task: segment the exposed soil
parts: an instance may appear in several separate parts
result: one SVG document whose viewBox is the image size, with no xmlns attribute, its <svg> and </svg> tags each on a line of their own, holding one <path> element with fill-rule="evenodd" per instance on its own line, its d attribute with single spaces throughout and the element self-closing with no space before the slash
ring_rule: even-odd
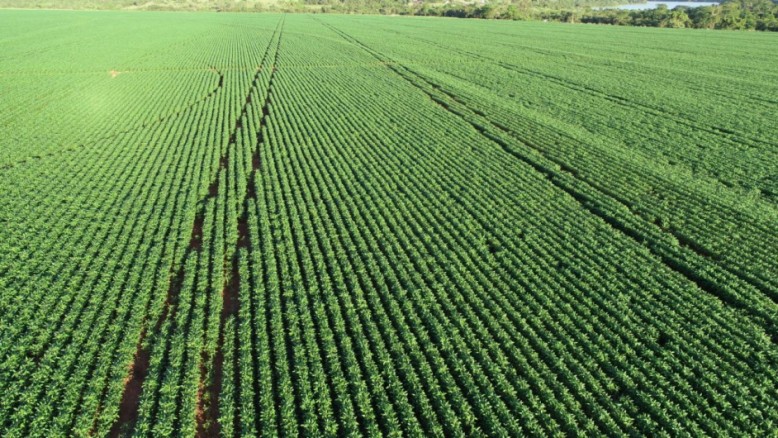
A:
<svg viewBox="0 0 778 438">
<path fill-rule="evenodd" d="M 139 402 L 142 392 L 143 385 L 148 369 L 150 361 L 150 352 L 142 346 L 146 336 L 145 329 L 137 346 L 136 352 L 127 377 L 124 382 L 124 390 L 120 404 L 119 413 L 119 419 L 113 425 L 109 433 L 109 437 L 118 437 L 124 432 L 131 429 L 134 425 L 138 416 Z"/>
<path fill-rule="evenodd" d="M 254 184 L 253 175 L 247 186 L 247 188 L 246 197 L 252 199 L 256 199 L 256 194 Z M 238 244 L 240 248 L 241 245 L 240 240 Z M 240 233 L 240 228 L 239 231 Z"/>
<path fill-rule="evenodd" d="M 124 381 L 124 387 L 117 421 L 113 424 L 109 433 L 110 437 L 117 437 L 132 430 L 138 417 L 140 398 L 142 394 L 143 384 L 150 364 L 150 351 L 142 347 L 147 335 L 146 327 L 141 334 L 136 352 L 128 374 Z M 169 315 L 174 318 L 177 308 L 176 304 L 182 287 L 185 274 L 183 263 L 170 281 L 163 310 L 155 323 L 153 330 L 154 335 L 159 334 L 162 327 Z M 202 240 L 204 220 L 203 212 L 199 211 L 195 217 L 190 236 L 190 240 L 184 260 L 191 251 L 200 251 L 202 247 Z M 209 184 L 209 197 L 215 197 L 218 190 L 218 179 Z M 208 96 L 212 95 L 223 86 L 223 75 L 215 69 L 212 70 L 220 75 L 218 86 Z M 202 387 L 198 396 L 198 418 L 202 417 L 201 402 Z M 228 160 L 223 155 L 220 159 L 220 167 L 225 168 Z M 205 362 L 201 366 L 201 382 L 204 382 Z M 197 436 L 218 436 L 218 428 L 215 435 L 210 430 L 204 435 Z M 112 69 L 109 73 L 115 78 L 120 72 Z"/>
<path fill-rule="evenodd" d="M 249 230 L 247 216 L 243 215 L 238 222 L 238 237 L 237 248 L 249 248 Z M 235 271 L 237 268 L 237 261 L 236 259 L 232 270 Z M 239 275 L 239 272 L 233 272 L 234 275 Z M 237 290 L 235 293 L 237 294 Z"/>
<path fill-rule="evenodd" d="M 238 295 L 241 281 L 237 251 L 232 260 L 232 270 L 230 274 L 230 280 L 225 286 L 222 292 L 223 303 L 222 314 L 222 319 L 225 320 L 230 316 L 237 314 L 239 306 L 239 302 Z M 238 247 L 248 247 L 248 238 L 247 235 L 239 238 Z M 246 233 L 248 229 L 244 221 L 244 225 Z M 241 240 L 245 240 L 244 244 L 239 243 Z"/>
<path fill-rule="evenodd" d="M 142 394 L 143 384 L 148 370 L 150 359 L 150 351 L 142 346 L 147 334 L 145 327 L 141 334 L 131 367 L 127 377 L 124 382 L 124 388 L 119 410 L 119 417 L 112 427 L 109 434 L 112 437 L 119 437 L 123 432 L 132 430 L 138 417 L 140 398 Z M 170 282 L 163 310 L 154 325 L 154 333 L 159 333 L 168 315 L 175 312 L 173 305 L 178 300 L 184 277 L 183 264 Z M 202 227 L 200 224 L 200 236 Z M 195 231 L 193 226 L 193 235 Z"/>
<path fill-rule="evenodd" d="M 221 390 L 221 382 L 218 382 L 218 388 L 215 381 L 207 386 L 208 377 L 206 364 L 211 360 L 206 350 L 201 353 L 201 361 L 199 369 L 200 373 L 200 384 L 198 389 L 196 410 L 195 414 L 196 424 L 196 437 L 201 438 L 216 437 L 220 436 L 220 426 L 217 420 L 218 416 L 218 395 Z M 215 359 L 214 363 L 223 364 L 223 355 L 221 361 Z"/>
<path fill-rule="evenodd" d="M 250 238 L 247 213 L 245 212 L 238 218 L 238 238 L 231 261 L 231 270 L 222 290 L 222 310 L 220 316 L 219 332 L 216 350 L 214 354 L 212 367 L 209 373 L 206 365 L 209 361 L 208 353 L 204 350 L 201 354 L 200 377 L 195 415 L 196 421 L 196 437 L 200 438 L 220 436 L 221 426 L 218 421 L 219 417 L 219 397 L 222 389 L 224 357 L 223 348 L 225 336 L 236 336 L 236 347 L 239 341 L 236 333 L 225 334 L 225 326 L 229 317 L 237 316 L 240 310 L 239 293 L 241 286 L 240 267 L 239 258 L 240 248 L 250 248 Z M 249 177 L 245 203 L 250 198 L 255 198 L 254 185 L 255 175 L 261 164 L 258 153 L 253 153 L 252 158 L 252 171 Z M 242 128 L 242 116 L 246 114 L 248 105 L 251 101 L 251 91 L 245 98 L 246 103 L 241 114 L 235 124 L 235 129 L 230 136 L 230 144 L 235 144 L 235 133 Z M 259 135 L 261 140 L 261 129 L 265 126 L 267 117 L 269 113 L 269 96 L 270 90 L 268 85 L 267 95 L 262 108 L 262 119 L 260 123 Z M 227 157 L 223 156 L 220 161 L 220 168 L 227 168 Z M 238 431 L 240 421 L 240 412 L 237 412 L 234 425 Z M 235 384 L 237 389 L 240 384 L 240 380 L 236 377 Z M 255 77 L 254 84 L 256 86 L 258 77 Z M 225 253 L 225 265 L 228 260 Z"/>
<path fill-rule="evenodd" d="M 204 219 L 203 214 L 198 212 L 195 218 L 190 239 L 189 248 L 199 252 L 202 247 L 202 240 Z"/>
</svg>

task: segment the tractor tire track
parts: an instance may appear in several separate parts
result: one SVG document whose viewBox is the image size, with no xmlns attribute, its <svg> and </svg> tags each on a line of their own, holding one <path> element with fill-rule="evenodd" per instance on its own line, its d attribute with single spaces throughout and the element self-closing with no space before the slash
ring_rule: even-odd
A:
<svg viewBox="0 0 778 438">
<path fill-rule="evenodd" d="M 218 195 L 218 180 L 224 177 L 229 159 L 230 146 L 234 143 L 236 132 L 240 127 L 240 120 L 246 113 L 251 99 L 247 96 L 246 101 L 240 114 L 234 124 L 230 136 L 230 142 L 219 159 L 219 166 L 214 179 L 210 181 L 206 195 L 198 201 L 199 208 L 192 224 L 189 243 L 185 249 L 182 259 L 177 270 L 173 272 L 171 267 L 171 278 L 162 311 L 154 323 L 151 333 L 149 333 L 148 320 L 144 320 L 143 326 L 128 376 L 125 380 L 124 388 L 119 407 L 119 416 L 108 434 L 112 437 L 117 437 L 127 434 L 133 429 L 138 417 L 144 382 L 148 372 L 151 350 L 151 346 L 147 344 L 147 337 L 159 337 L 165 321 L 171 316 L 175 322 L 178 300 L 185 277 L 184 266 L 184 261 L 188 259 L 193 252 L 200 252 L 202 248 L 202 238 L 204 218 L 207 203 Z M 190 108 L 212 96 L 223 87 L 224 75 L 219 71 L 219 82 L 217 87 L 203 99 L 191 105 Z M 167 360 L 170 338 L 166 336 L 163 354 L 163 364 Z M 251 90 L 255 88 L 261 71 L 261 67 L 256 70 Z M 154 420 L 158 400 L 155 400 L 151 416 Z"/>
<path fill-rule="evenodd" d="M 695 130 L 700 130 L 723 138 L 730 142 L 734 142 L 731 136 L 737 136 L 739 144 L 743 144 L 742 140 L 747 140 L 749 147 L 756 148 L 767 146 L 772 147 L 778 144 L 766 140 L 752 137 L 744 133 L 713 125 L 701 126 L 698 122 L 669 113 L 652 105 L 633 101 L 618 95 L 612 95 L 586 85 L 572 83 L 558 76 L 529 69 L 507 62 L 462 49 L 454 49 L 440 45 L 436 42 L 425 39 L 418 39 L 424 42 L 447 50 L 461 53 L 518 73 L 533 76 L 568 89 L 604 99 L 625 107 L 635 108 L 645 113 L 666 119 Z"/>
<path fill-rule="evenodd" d="M 635 109 L 645 114 L 649 114 L 691 129 L 715 135 L 729 144 L 737 147 L 745 144 L 748 148 L 764 148 L 764 144 L 770 149 L 774 144 L 766 140 L 752 137 L 740 131 L 714 126 L 703 127 L 693 120 L 669 113 L 663 109 L 655 106 L 638 102 L 619 96 L 606 93 L 595 88 L 580 84 L 576 84 L 559 77 L 532 70 L 510 63 L 498 60 L 462 49 L 453 48 L 425 38 L 413 37 L 417 40 L 433 45 L 443 50 L 457 53 L 480 61 L 489 64 L 493 64 L 516 73 L 537 78 L 557 85 L 564 88 L 607 100 L 621 106 Z M 773 206 L 778 199 L 778 195 L 766 187 L 759 185 L 761 198 Z M 714 174 L 706 173 L 708 177 L 728 187 L 732 186 L 730 182 Z M 478 86 L 481 85 L 471 79 L 461 77 L 445 72 L 441 72 Z M 382 28 L 384 30 L 408 39 L 407 35 L 392 29 Z M 518 46 L 524 49 L 531 50 L 545 55 L 549 55 L 527 46 Z M 732 97 L 727 95 L 727 99 Z"/>
<path fill-rule="evenodd" d="M 647 223 L 635 213 L 615 199 L 577 178 L 569 171 L 559 171 L 555 169 L 559 164 L 546 157 L 541 150 L 514 137 L 511 132 L 485 118 L 483 114 L 473 110 L 456 96 L 443 90 L 439 86 L 407 68 L 387 62 L 386 66 L 423 93 L 436 104 L 468 124 L 480 134 L 498 146 L 506 153 L 516 158 L 542 175 L 556 187 L 572 197 L 578 205 L 639 245 L 644 247 L 670 269 L 681 275 L 694 284 L 701 290 L 733 308 L 741 311 L 770 335 L 773 342 L 778 344 L 778 301 L 772 291 L 762 289 L 723 267 L 709 260 L 704 253 L 700 253 L 688 242 L 681 241 L 677 249 L 667 244 L 667 232 L 656 225 Z M 347 34 L 327 24 L 321 23 L 381 61 L 386 61 L 381 54 Z M 505 137 L 505 135 L 532 150 L 533 154 L 526 154 L 516 150 Z M 456 108 L 427 88 L 432 88 L 465 109 Z M 631 213 L 627 216 L 621 213 L 625 207 Z"/>
<path fill-rule="evenodd" d="M 239 293 L 241 289 L 240 262 L 241 249 L 252 250 L 248 221 L 248 207 L 251 199 L 255 199 L 256 194 L 254 189 L 256 174 L 261 167 L 257 148 L 252 152 L 251 169 L 246 181 L 246 193 L 241 203 L 237 223 L 237 239 L 231 252 L 225 251 L 223 266 L 230 266 L 229 272 L 225 275 L 221 294 L 222 302 L 219 325 L 219 331 L 216 349 L 211 359 L 205 349 L 201 352 L 200 381 L 196 415 L 196 436 L 201 437 L 219 436 L 221 432 L 220 415 L 220 396 L 223 385 L 225 356 L 223 348 L 226 336 L 230 335 L 234 336 L 235 352 L 239 351 L 240 342 L 238 324 L 234 333 L 227 335 L 225 328 L 230 318 L 239 318 L 240 306 Z M 267 123 L 272 85 L 275 76 L 284 22 L 282 18 L 272 36 L 262 60 L 262 68 L 264 70 L 273 39 L 276 39 L 276 49 L 264 100 L 261 109 L 261 117 L 257 135 L 257 143 L 262 143 L 262 132 Z M 240 395 L 240 379 L 238 363 L 239 354 L 233 354 L 233 384 L 236 393 Z M 240 430 L 241 419 L 239 408 L 233 418 L 232 430 L 236 432 Z M 250 91 L 239 120 L 246 116 L 251 100 Z M 251 90 L 256 89 L 260 79 L 258 70 L 253 82 Z M 208 361 L 212 361 L 210 371 L 205 365 Z M 254 388 L 256 394 L 259 388 Z"/>
<path fill-rule="evenodd" d="M 469 104 L 451 92 L 444 89 L 438 84 L 405 66 L 396 63 L 393 65 L 402 67 L 406 72 L 410 73 L 450 99 L 462 106 L 492 126 L 532 149 L 549 161 L 560 167 L 562 171 L 574 177 L 588 186 L 629 209 L 632 214 L 648 223 L 640 214 L 634 211 L 624 199 L 611 191 L 579 177 L 574 169 L 569 168 L 565 164 L 547 156 L 540 147 L 530 144 L 524 139 L 518 137 L 516 132 L 501 124 L 488 119 L 483 112 L 472 109 Z M 690 250 L 699 256 L 715 264 L 722 269 L 741 279 L 778 304 L 778 291 L 774 290 L 773 285 L 767 280 L 748 272 L 736 266 L 723 265 L 716 255 L 697 242 L 673 228 L 657 226 L 660 231 L 672 237 L 679 242 L 680 246 Z M 477 58 L 481 55 L 465 52 Z M 761 228 L 765 232 L 771 233 L 771 229 Z M 438 45 L 434 42 L 423 40 L 431 44 Z M 438 46 L 445 49 L 452 49 Z M 490 58 L 480 57 L 484 59 Z"/>
</svg>

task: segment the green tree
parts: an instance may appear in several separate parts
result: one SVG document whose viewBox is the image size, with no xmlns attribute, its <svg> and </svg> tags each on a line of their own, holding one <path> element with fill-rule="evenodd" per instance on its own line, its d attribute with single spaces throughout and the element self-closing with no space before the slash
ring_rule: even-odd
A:
<svg viewBox="0 0 778 438">
<path fill-rule="evenodd" d="M 721 29 L 744 29 L 746 24 L 745 20 L 742 13 L 742 10 L 739 3 L 732 2 L 721 5 L 721 20 L 717 23 L 716 28 Z"/>
<path fill-rule="evenodd" d="M 720 7 L 716 6 L 707 6 L 703 7 L 693 8 L 687 13 L 693 22 L 695 28 L 714 29 L 717 25 L 721 18 Z"/>
<path fill-rule="evenodd" d="M 677 28 L 683 28 L 691 26 L 691 21 L 684 8 L 679 8 L 674 9 L 667 15 L 663 18 L 660 24 L 660 27 Z"/>
</svg>

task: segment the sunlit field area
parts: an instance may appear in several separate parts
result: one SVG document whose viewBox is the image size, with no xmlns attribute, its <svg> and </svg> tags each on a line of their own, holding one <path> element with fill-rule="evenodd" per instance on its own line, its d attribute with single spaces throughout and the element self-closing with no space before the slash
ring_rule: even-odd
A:
<svg viewBox="0 0 778 438">
<path fill-rule="evenodd" d="M 494 436 L 768 436 L 778 427 L 778 34 L 366 16 L 127 12 L 1 11 L 0 16 L 0 396 L 0 435 L 5 436 Z"/>
</svg>

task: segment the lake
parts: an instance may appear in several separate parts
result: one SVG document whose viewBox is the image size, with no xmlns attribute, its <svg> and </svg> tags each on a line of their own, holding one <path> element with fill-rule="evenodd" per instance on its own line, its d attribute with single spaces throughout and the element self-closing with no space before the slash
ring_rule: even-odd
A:
<svg viewBox="0 0 778 438">
<path fill-rule="evenodd" d="M 720 2 L 701 2 L 679 1 L 647 1 L 649 2 L 638 4 L 630 4 L 615 6 L 592 8 L 597 10 L 608 9 L 637 10 L 643 10 L 656 9 L 659 4 L 665 4 L 669 9 L 673 9 L 678 6 L 697 7 L 718 5 Z"/>
</svg>

